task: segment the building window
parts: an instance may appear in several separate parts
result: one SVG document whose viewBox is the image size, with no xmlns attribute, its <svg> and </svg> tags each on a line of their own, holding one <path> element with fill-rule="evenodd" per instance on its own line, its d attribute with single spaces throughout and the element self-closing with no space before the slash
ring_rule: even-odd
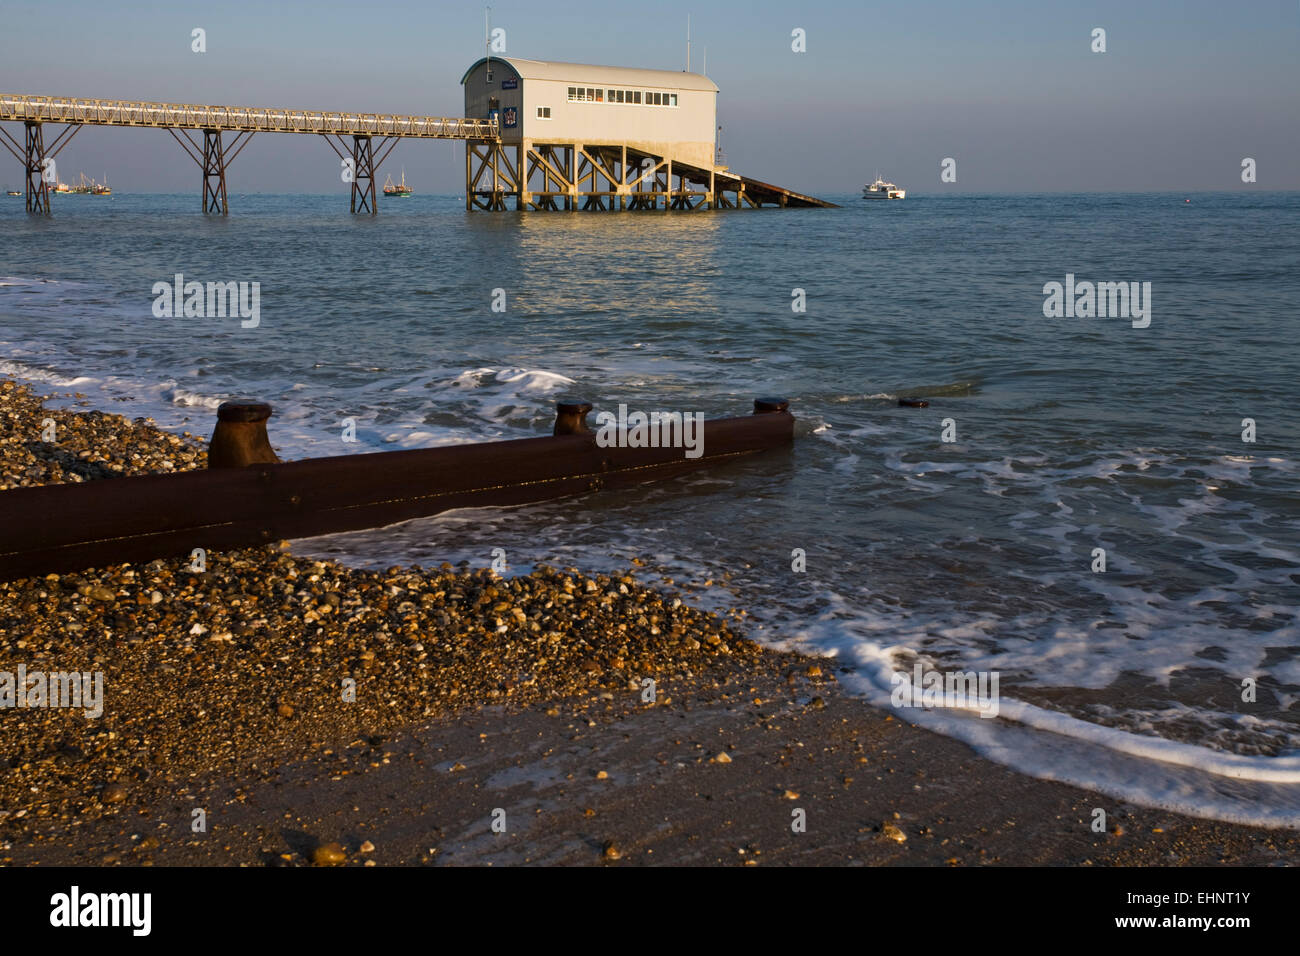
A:
<svg viewBox="0 0 1300 956">
<path fill-rule="evenodd" d="M 537 109 L 537 118 L 542 119 L 551 119 L 551 107 L 543 107 L 539 106 Z"/>
<path fill-rule="evenodd" d="M 678 107 L 680 94 L 674 93 L 634 90 L 622 90 L 580 87 L 567 87 L 567 98 L 569 102 L 595 102 L 617 104 L 648 105 L 670 107 Z M 549 114 L 543 117 L 539 109 L 539 118 L 549 118 Z"/>
</svg>

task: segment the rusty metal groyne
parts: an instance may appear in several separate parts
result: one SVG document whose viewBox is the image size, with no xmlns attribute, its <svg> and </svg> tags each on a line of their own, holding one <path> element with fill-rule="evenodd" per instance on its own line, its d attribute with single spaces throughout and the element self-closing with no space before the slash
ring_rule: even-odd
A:
<svg viewBox="0 0 1300 956">
<path fill-rule="evenodd" d="M 554 435 L 546 437 L 279 462 L 265 433 L 271 407 L 260 402 L 223 404 L 210 446 L 208 470 L 0 490 L 0 580 L 114 564 L 188 555 L 195 548 L 220 550 L 252 546 L 280 540 L 379 527 L 456 508 L 516 505 L 658 480 L 792 443 L 794 419 L 783 399 L 758 399 L 751 415 L 702 422 L 702 455 L 688 459 L 680 447 L 602 447 L 586 422 L 591 403 L 565 400 L 559 404 Z"/>
</svg>

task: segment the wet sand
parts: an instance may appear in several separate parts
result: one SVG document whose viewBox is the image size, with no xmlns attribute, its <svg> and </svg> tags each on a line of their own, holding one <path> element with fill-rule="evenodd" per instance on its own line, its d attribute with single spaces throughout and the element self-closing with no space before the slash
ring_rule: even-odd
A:
<svg viewBox="0 0 1300 956">
<path fill-rule="evenodd" d="M 1300 858 L 1299 835 L 1194 819 L 1117 802 L 1067 786 L 1030 779 L 976 757 L 967 747 L 876 710 L 785 662 L 714 678 L 664 682 L 660 704 L 649 705 L 632 692 L 611 700 L 593 696 L 519 709 L 496 706 L 386 734 L 360 737 L 247 774 L 193 779 L 173 793 L 121 806 L 72 827 L 38 827 L 11 841 L 2 858 L 13 864 L 313 866 L 319 847 L 335 844 L 343 865 L 1065 865 L 1290 865 Z M 1108 833 L 1091 832 L 1092 809 L 1107 809 Z M 194 833 L 194 809 L 206 811 L 207 832 Z M 807 829 L 796 833 L 796 811 L 803 811 Z"/>
</svg>

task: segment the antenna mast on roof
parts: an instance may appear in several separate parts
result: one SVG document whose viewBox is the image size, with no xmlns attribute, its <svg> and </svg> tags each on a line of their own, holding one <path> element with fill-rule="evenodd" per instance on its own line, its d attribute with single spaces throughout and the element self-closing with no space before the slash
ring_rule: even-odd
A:
<svg viewBox="0 0 1300 956">
<path fill-rule="evenodd" d="M 485 44 L 486 66 L 486 73 L 490 80 L 491 72 L 490 54 L 491 50 L 490 21 L 490 6 L 485 6 Z"/>
<path fill-rule="evenodd" d="M 686 44 L 686 67 L 685 72 L 690 72 L 691 52 L 691 16 L 688 12 Z"/>
</svg>

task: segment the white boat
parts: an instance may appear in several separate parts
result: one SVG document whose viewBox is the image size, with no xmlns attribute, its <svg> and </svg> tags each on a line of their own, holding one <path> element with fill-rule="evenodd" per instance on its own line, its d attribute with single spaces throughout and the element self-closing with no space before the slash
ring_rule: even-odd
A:
<svg viewBox="0 0 1300 956">
<path fill-rule="evenodd" d="M 905 198 L 906 193 L 904 189 L 898 188 L 895 184 L 883 181 L 878 175 L 873 183 L 863 186 L 863 198 L 871 200 L 901 200 Z"/>
</svg>

